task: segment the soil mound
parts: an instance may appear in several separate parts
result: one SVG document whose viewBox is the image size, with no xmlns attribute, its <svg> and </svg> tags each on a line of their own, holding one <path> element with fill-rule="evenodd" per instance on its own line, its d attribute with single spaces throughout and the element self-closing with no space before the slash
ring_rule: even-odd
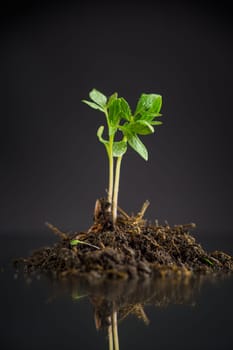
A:
<svg viewBox="0 0 233 350">
<path fill-rule="evenodd" d="M 64 233 L 49 223 L 48 226 L 59 238 L 57 243 L 50 247 L 43 247 L 33 252 L 31 256 L 15 260 L 16 265 L 23 264 L 25 273 L 37 272 L 47 273 L 59 278 L 71 275 L 87 276 L 93 278 L 129 279 L 133 278 L 155 276 L 165 276 L 173 274 L 188 276 L 195 274 L 211 274 L 228 273 L 233 271 L 233 258 L 222 251 L 206 252 L 190 232 L 195 228 L 195 223 L 171 226 L 167 225 L 153 225 L 144 220 L 143 216 L 148 203 L 144 204 L 141 211 L 135 216 L 128 216 L 122 209 L 118 217 L 117 224 L 113 227 L 111 219 L 108 214 L 107 207 L 104 200 L 98 200 L 95 210 L 93 226 L 86 232 L 70 234 Z"/>
</svg>

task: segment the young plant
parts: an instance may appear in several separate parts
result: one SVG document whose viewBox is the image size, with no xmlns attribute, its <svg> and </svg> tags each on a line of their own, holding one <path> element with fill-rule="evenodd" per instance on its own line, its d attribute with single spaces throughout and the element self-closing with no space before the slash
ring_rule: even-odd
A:
<svg viewBox="0 0 233 350">
<path fill-rule="evenodd" d="M 157 120 L 156 118 L 161 116 L 160 112 L 162 104 L 162 99 L 161 95 L 155 94 L 141 94 L 136 106 L 134 113 L 133 114 L 127 101 L 122 97 L 118 97 L 117 93 L 112 94 L 108 99 L 103 93 L 95 89 L 90 91 L 89 96 L 91 101 L 83 100 L 82 101 L 91 107 L 104 113 L 108 129 L 108 139 L 103 139 L 104 126 L 102 125 L 98 128 L 97 135 L 99 140 L 105 147 L 109 161 L 109 175 L 108 200 L 112 214 L 113 223 L 116 224 L 120 174 L 122 159 L 127 150 L 128 145 L 134 149 L 144 160 L 148 161 L 148 152 L 145 146 L 140 139 L 138 135 L 142 135 L 142 136 L 154 133 L 154 127 L 163 123 Z M 117 133 L 121 134 L 121 141 L 114 141 Z M 115 171 L 114 170 L 114 158 L 116 158 Z"/>
<path fill-rule="evenodd" d="M 74 239 L 70 241 L 70 245 L 73 246 L 77 246 L 79 244 L 87 245 L 96 249 L 100 249 L 100 248 L 94 245 L 87 242 L 76 239 Z"/>
</svg>

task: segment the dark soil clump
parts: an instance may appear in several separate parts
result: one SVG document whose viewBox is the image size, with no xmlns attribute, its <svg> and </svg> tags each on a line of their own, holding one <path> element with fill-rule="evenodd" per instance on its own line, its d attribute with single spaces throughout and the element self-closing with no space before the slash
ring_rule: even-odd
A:
<svg viewBox="0 0 233 350">
<path fill-rule="evenodd" d="M 114 228 L 108 215 L 106 203 L 102 200 L 97 202 L 95 210 L 93 226 L 85 233 L 66 234 L 50 224 L 47 225 L 60 238 L 52 247 L 44 247 L 35 251 L 28 257 L 15 260 L 16 266 L 23 264 L 25 273 L 37 272 L 50 274 L 56 277 L 64 277 L 68 275 L 88 276 L 88 278 L 100 278 L 123 279 L 154 276 L 165 276 L 173 274 L 188 276 L 195 274 L 211 274 L 228 273 L 233 271 L 233 258 L 224 252 L 215 251 L 208 254 L 189 232 L 195 228 L 195 224 L 178 225 L 171 227 L 167 225 L 152 225 L 142 218 L 147 205 L 135 216 L 129 216 L 121 210 L 117 223 Z M 80 240 L 77 245 L 70 244 L 73 239 Z"/>
</svg>

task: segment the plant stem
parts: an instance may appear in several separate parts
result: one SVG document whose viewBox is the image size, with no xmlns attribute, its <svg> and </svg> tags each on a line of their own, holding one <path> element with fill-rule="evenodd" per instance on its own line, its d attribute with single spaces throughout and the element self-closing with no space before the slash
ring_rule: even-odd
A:
<svg viewBox="0 0 233 350">
<path fill-rule="evenodd" d="M 113 201 L 112 212 L 113 220 L 113 224 L 115 224 L 117 219 L 117 215 L 118 199 L 119 187 L 120 175 L 121 163 L 123 156 L 121 156 L 117 158 L 115 174 L 115 181 L 114 186 Z"/>
<path fill-rule="evenodd" d="M 113 338 L 114 346 L 114 350 L 119 350 L 119 345 L 118 330 L 117 317 L 117 313 L 115 310 L 112 314 L 112 322 Z"/>
<path fill-rule="evenodd" d="M 112 203 L 113 191 L 114 173 L 114 166 L 113 153 L 113 149 L 114 135 L 111 135 L 109 138 L 109 154 L 108 152 L 109 160 L 109 178 L 108 195 L 108 201 L 111 205 Z"/>
<path fill-rule="evenodd" d="M 108 334 L 109 346 L 109 350 L 114 350 L 113 345 L 113 338 L 112 325 L 109 325 L 108 328 Z"/>
</svg>

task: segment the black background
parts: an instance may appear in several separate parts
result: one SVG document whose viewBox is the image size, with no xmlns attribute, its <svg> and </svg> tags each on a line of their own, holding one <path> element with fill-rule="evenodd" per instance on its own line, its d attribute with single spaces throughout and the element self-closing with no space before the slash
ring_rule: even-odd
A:
<svg viewBox="0 0 233 350">
<path fill-rule="evenodd" d="M 103 115 L 81 103 L 81 98 L 87 98 L 90 90 L 94 87 L 109 95 L 117 90 L 134 107 L 141 92 L 151 92 L 163 94 L 163 125 L 157 129 L 155 134 L 143 139 L 149 150 L 149 161 L 146 162 L 130 150 L 123 161 L 119 204 L 129 213 L 137 211 L 147 198 L 151 203 L 146 216 L 151 220 L 157 218 L 161 223 L 165 220 L 172 224 L 195 222 L 200 230 L 218 232 L 231 230 L 233 189 L 232 182 L 232 95 L 233 72 L 232 17 L 228 6 L 222 2 L 214 7 L 212 3 L 186 2 L 107 2 L 38 2 L 11 4 L 1 11 L 1 122 L 0 225 L 1 231 L 22 230 L 30 232 L 45 229 L 44 222 L 48 221 L 65 230 L 78 231 L 86 229 L 91 223 L 93 209 L 96 198 L 104 196 L 107 185 L 107 160 L 103 147 L 96 138 L 96 130 L 104 121 Z"/>
<path fill-rule="evenodd" d="M 151 203 L 146 216 L 151 220 L 167 221 L 172 224 L 196 221 L 202 242 L 210 249 L 223 249 L 232 254 L 232 237 L 231 233 L 233 200 L 232 170 L 232 87 L 233 79 L 232 12 L 224 0 L 214 5 L 210 2 L 154 1 L 132 2 L 126 1 L 52 1 L 10 2 L 1 9 L 0 65 L 1 72 L 0 201 L 0 231 L 2 235 L 0 266 L 19 255 L 26 256 L 31 249 L 56 238 L 48 234 L 44 224 L 46 220 L 66 231 L 86 230 L 92 221 L 92 213 L 96 198 L 104 195 L 107 184 L 107 161 L 103 146 L 97 141 L 96 130 L 105 121 L 100 112 L 93 111 L 80 102 L 94 86 L 108 95 L 116 90 L 134 106 L 141 92 L 155 92 L 163 95 L 163 125 L 153 134 L 142 139 L 149 149 L 149 162 L 145 161 L 130 150 L 123 161 L 119 205 L 129 212 L 136 212 L 147 198 Z M 1 274 L 2 311 L 1 342 L 4 349 L 78 348 L 107 347 L 106 337 L 95 330 L 92 309 L 86 299 L 76 305 L 69 299 L 57 299 L 45 304 L 49 294 L 41 280 L 29 286 L 13 279 L 11 273 Z M 194 309 L 179 305 L 163 310 L 147 308 L 147 312 L 152 323 L 148 328 L 131 318 L 119 326 L 120 347 L 150 347 L 187 349 L 187 339 L 190 348 L 230 349 L 232 342 L 231 323 L 232 317 L 232 280 L 227 284 L 205 288 Z M 46 234 L 36 235 L 43 230 Z"/>
</svg>

